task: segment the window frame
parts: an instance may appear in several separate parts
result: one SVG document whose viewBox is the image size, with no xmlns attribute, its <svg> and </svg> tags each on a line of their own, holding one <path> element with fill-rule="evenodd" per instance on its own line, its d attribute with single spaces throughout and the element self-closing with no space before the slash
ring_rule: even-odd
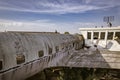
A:
<svg viewBox="0 0 120 80">
<path fill-rule="evenodd" d="M 105 38 L 106 32 L 100 32 L 100 38 L 102 40 L 106 39 Z M 104 37 L 101 36 L 102 34 L 103 33 L 104 33 Z"/>
<path fill-rule="evenodd" d="M 118 37 L 120 40 L 120 36 L 117 36 L 116 33 L 120 33 L 120 32 L 116 31 L 115 33 L 115 37 Z"/>
<path fill-rule="evenodd" d="M 111 31 L 111 32 L 108 32 L 107 36 L 107 40 L 113 40 L 114 32 Z M 110 37 L 109 38 L 110 34 L 111 33 L 112 33 L 112 36 Z"/>
<path fill-rule="evenodd" d="M 48 54 L 52 54 L 53 49 L 49 46 L 48 47 Z"/>
<path fill-rule="evenodd" d="M 87 33 L 87 39 L 92 39 L 91 34 L 92 36 L 92 32 L 88 32 Z M 90 35 L 88 34 L 90 33 Z"/>
<path fill-rule="evenodd" d="M 44 56 L 44 52 L 45 51 L 42 50 L 38 51 L 38 55 L 39 57 L 43 57 Z M 41 53 L 42 53 L 42 54 L 41 55 Z"/>
<path fill-rule="evenodd" d="M 93 38 L 94 40 L 99 39 L 99 34 L 101 33 L 97 32 L 93 32 Z M 97 35 L 97 37 L 95 33 L 99 33 Z"/>
<path fill-rule="evenodd" d="M 25 55 L 23 54 L 16 54 L 16 62 L 18 65 L 24 63 L 25 61 Z M 21 61 L 20 59 L 21 57 Z M 23 58 L 23 59 L 22 60 L 22 58 Z"/>
</svg>

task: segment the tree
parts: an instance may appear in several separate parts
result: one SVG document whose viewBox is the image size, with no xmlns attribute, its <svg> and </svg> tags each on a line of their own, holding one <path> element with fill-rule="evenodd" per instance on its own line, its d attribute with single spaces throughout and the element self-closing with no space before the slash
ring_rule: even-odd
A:
<svg viewBox="0 0 120 80">
<path fill-rule="evenodd" d="M 68 32 L 64 32 L 64 34 L 71 34 Z"/>
</svg>

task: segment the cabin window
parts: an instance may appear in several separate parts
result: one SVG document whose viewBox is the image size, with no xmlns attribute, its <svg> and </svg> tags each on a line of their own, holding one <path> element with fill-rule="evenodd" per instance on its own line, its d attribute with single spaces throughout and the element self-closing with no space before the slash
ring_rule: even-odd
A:
<svg viewBox="0 0 120 80">
<path fill-rule="evenodd" d="M 98 39 L 99 35 L 99 32 L 94 32 L 93 37 L 94 39 Z"/>
<path fill-rule="evenodd" d="M 49 54 L 52 54 L 52 48 L 48 47 L 49 51 Z"/>
<path fill-rule="evenodd" d="M 44 51 L 42 50 L 41 49 L 38 53 L 39 58 L 40 57 L 44 56 Z"/>
<path fill-rule="evenodd" d="M 108 32 L 107 40 L 108 38 L 108 40 L 112 40 L 113 38 L 113 32 Z"/>
<path fill-rule="evenodd" d="M 105 39 L 105 32 L 101 32 L 100 39 Z"/>
<path fill-rule="evenodd" d="M 0 70 L 2 70 L 3 66 L 3 62 L 4 61 L 0 60 Z"/>
<path fill-rule="evenodd" d="M 57 46 L 55 48 L 57 53 L 59 51 L 59 47 Z"/>
<path fill-rule="evenodd" d="M 87 39 L 91 39 L 91 32 L 87 32 Z"/>
<path fill-rule="evenodd" d="M 116 32 L 115 35 L 114 39 L 120 44 L 120 32 Z"/>
<path fill-rule="evenodd" d="M 17 64 L 20 64 L 25 62 L 25 56 L 22 54 L 17 54 L 16 61 L 17 59 Z"/>
<path fill-rule="evenodd" d="M 116 38 L 117 36 L 119 40 L 120 38 L 120 32 L 116 32 L 115 35 Z"/>
</svg>

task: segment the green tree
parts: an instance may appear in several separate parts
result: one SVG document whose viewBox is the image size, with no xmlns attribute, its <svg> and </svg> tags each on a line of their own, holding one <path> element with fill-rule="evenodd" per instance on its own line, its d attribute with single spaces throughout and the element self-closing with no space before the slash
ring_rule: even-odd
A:
<svg viewBox="0 0 120 80">
<path fill-rule="evenodd" d="M 71 34 L 68 32 L 64 32 L 64 34 Z"/>
</svg>

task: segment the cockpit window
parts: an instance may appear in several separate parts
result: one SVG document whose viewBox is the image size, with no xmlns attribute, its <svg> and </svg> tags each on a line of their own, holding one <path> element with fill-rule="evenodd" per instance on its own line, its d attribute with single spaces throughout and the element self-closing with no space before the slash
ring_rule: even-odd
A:
<svg viewBox="0 0 120 80">
<path fill-rule="evenodd" d="M 91 32 L 87 32 L 87 39 L 91 39 Z"/>
<path fill-rule="evenodd" d="M 22 54 L 17 54 L 16 58 L 17 62 L 17 64 L 20 64 L 25 62 L 25 56 Z"/>
<path fill-rule="evenodd" d="M 101 32 L 100 39 L 105 39 L 105 32 Z"/>
<path fill-rule="evenodd" d="M 0 70 L 2 70 L 3 66 L 3 62 L 4 61 L 0 60 Z"/>
<path fill-rule="evenodd" d="M 116 32 L 115 35 L 114 39 L 120 44 L 120 32 Z"/>
<path fill-rule="evenodd" d="M 116 38 L 117 36 L 120 40 L 120 32 L 116 32 L 115 35 Z"/>
<path fill-rule="evenodd" d="M 99 32 L 94 32 L 93 37 L 94 39 L 98 39 L 99 35 Z"/>
<path fill-rule="evenodd" d="M 113 38 L 113 32 L 108 32 L 107 40 L 108 38 L 108 40 L 112 40 Z"/>
</svg>

